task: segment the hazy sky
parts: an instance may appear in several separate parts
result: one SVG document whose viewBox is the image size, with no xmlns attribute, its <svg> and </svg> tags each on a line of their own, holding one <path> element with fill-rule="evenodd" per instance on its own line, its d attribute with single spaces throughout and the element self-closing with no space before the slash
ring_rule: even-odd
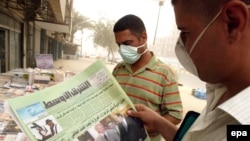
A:
<svg viewBox="0 0 250 141">
<path fill-rule="evenodd" d="M 151 45 L 153 44 L 156 28 L 159 11 L 160 10 L 160 13 L 158 25 L 156 37 L 167 37 L 172 35 L 173 31 L 177 31 L 175 23 L 175 19 L 173 9 L 170 0 L 165 0 L 164 4 L 160 9 L 159 7 L 159 0 L 74 0 L 74 8 L 78 11 L 83 15 L 93 20 L 98 21 L 98 19 L 104 17 L 104 18 L 116 21 L 125 15 L 130 14 L 134 14 L 138 16 L 143 20 L 146 27 L 147 32 L 148 36 L 147 44 Z M 93 35 L 87 30 L 83 30 L 84 33 L 78 32 L 75 35 L 76 43 L 81 44 L 82 40 L 82 48 L 83 54 L 101 54 L 105 51 L 94 48 L 93 40 L 90 37 Z"/>
<path fill-rule="evenodd" d="M 113 20 L 117 21 L 118 19 L 127 14 L 134 14 L 138 16 L 144 21 L 148 34 L 149 42 L 152 42 L 155 32 L 157 21 L 159 10 L 159 1 L 157 0 L 74 0 L 74 8 L 85 16 L 86 16 L 94 20 L 98 20 L 100 17 L 104 17 Z M 165 4 L 161 7 L 158 27 L 157 34 L 158 37 L 165 36 L 169 36 L 170 32 L 174 29 L 174 31 L 176 27 L 175 24 L 175 20 L 174 16 L 173 9 L 170 3 L 170 0 L 165 0 Z"/>
</svg>

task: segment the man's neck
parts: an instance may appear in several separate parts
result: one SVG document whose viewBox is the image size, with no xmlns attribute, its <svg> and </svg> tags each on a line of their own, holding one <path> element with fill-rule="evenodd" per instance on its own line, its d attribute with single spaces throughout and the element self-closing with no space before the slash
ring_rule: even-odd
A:
<svg viewBox="0 0 250 141">
<path fill-rule="evenodd" d="M 142 55 L 140 59 L 135 63 L 131 65 L 131 68 L 132 72 L 136 72 L 138 70 L 143 67 L 149 62 L 153 55 L 152 54 L 150 51 L 147 51 L 146 53 Z"/>
</svg>

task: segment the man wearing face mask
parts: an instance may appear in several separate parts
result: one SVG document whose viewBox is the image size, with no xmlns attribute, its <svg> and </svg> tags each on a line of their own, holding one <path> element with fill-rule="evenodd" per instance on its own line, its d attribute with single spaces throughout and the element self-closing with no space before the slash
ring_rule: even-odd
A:
<svg viewBox="0 0 250 141">
<path fill-rule="evenodd" d="M 207 105 L 198 118 L 189 129 L 181 140 L 184 141 L 216 141 L 237 140 L 249 140 L 250 136 L 248 133 L 245 137 L 233 137 L 232 132 L 226 130 L 228 125 L 250 125 L 250 86 L 250 65 L 249 61 L 250 51 L 250 14 L 249 10 L 250 0 L 172 0 L 175 13 L 177 27 L 181 32 L 176 48 L 176 54 L 181 64 L 189 71 L 207 83 Z M 136 105 L 138 112 L 132 111 L 128 111 L 128 115 L 138 117 L 143 120 L 146 125 L 156 127 L 159 132 L 168 140 L 172 140 L 177 132 L 177 128 L 171 123 L 164 120 L 153 111 L 143 105 Z M 243 126 L 239 126 L 242 128 L 234 130 L 242 130 Z M 147 118 L 146 115 L 152 115 Z"/>
<path fill-rule="evenodd" d="M 113 74 L 116 79 L 121 86 L 130 98 L 134 104 L 143 104 L 149 107 L 160 115 L 165 119 L 176 125 L 181 122 L 182 116 L 182 104 L 178 88 L 178 84 L 172 71 L 168 66 L 159 60 L 157 58 L 153 52 L 148 50 L 147 43 L 147 35 L 145 27 L 143 21 L 138 17 L 134 15 L 126 15 L 117 21 L 113 29 L 115 36 L 116 41 L 119 47 L 119 52 L 124 61 L 119 63 L 113 70 Z M 158 132 L 154 128 L 150 127 L 146 127 L 147 130 L 152 141 L 161 141 L 161 137 Z"/>
</svg>

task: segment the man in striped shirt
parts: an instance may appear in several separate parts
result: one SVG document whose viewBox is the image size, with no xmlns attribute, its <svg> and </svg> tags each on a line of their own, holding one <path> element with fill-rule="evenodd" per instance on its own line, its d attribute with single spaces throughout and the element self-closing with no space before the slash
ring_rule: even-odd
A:
<svg viewBox="0 0 250 141">
<path fill-rule="evenodd" d="M 116 41 L 119 47 L 119 52 L 124 61 L 117 64 L 113 71 L 113 75 L 134 104 L 143 104 L 149 107 L 161 115 L 167 120 L 177 125 L 181 121 L 182 117 L 182 113 L 183 109 L 180 94 L 178 88 L 178 84 L 172 71 L 168 66 L 159 60 L 153 52 L 148 50 L 147 45 L 147 35 L 145 27 L 143 21 L 138 17 L 134 15 L 126 15 L 117 21 L 113 29 L 115 36 Z M 146 127 L 150 137 L 154 141 L 161 141 L 161 137 L 155 129 L 153 128 Z"/>
</svg>

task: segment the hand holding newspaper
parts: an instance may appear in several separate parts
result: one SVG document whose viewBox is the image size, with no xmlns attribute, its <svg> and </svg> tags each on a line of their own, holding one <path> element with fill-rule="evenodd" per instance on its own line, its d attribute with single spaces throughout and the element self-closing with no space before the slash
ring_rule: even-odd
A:
<svg viewBox="0 0 250 141">
<path fill-rule="evenodd" d="M 40 141 L 44 140 L 53 141 L 88 141 L 101 140 L 118 141 L 125 138 L 129 141 L 128 136 L 133 136 L 134 140 L 150 140 L 141 121 L 137 119 L 130 123 L 127 123 L 127 127 L 122 127 L 123 124 L 118 122 L 116 115 L 121 115 L 125 118 L 132 118 L 126 116 L 126 111 L 129 109 L 135 109 L 132 103 L 102 61 L 98 60 L 80 73 L 76 75 L 68 80 L 35 93 L 22 96 L 7 100 L 6 107 L 10 113 L 22 130 L 28 137 L 31 141 Z M 138 130 L 130 132 L 131 127 Z M 121 128 L 127 128 L 124 130 Z"/>
</svg>

